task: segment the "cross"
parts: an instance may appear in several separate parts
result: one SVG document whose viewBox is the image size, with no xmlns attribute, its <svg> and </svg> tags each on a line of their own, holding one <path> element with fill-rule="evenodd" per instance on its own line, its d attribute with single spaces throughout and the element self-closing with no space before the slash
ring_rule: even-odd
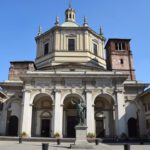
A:
<svg viewBox="0 0 150 150">
<path fill-rule="evenodd" d="M 69 8 L 72 8 L 72 2 L 73 1 L 69 0 Z"/>
</svg>

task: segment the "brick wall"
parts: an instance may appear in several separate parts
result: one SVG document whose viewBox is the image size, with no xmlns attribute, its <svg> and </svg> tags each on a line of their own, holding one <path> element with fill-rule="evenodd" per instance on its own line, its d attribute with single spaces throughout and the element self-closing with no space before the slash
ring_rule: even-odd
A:
<svg viewBox="0 0 150 150">
<path fill-rule="evenodd" d="M 9 75 L 8 79 L 11 80 L 16 80 L 14 81 L 19 80 L 20 80 L 20 76 L 26 73 L 26 71 L 31 70 L 31 71 L 35 70 L 34 63 L 35 62 L 25 61 L 20 61 L 16 62 L 10 62 L 11 65 L 9 69 Z"/>
</svg>

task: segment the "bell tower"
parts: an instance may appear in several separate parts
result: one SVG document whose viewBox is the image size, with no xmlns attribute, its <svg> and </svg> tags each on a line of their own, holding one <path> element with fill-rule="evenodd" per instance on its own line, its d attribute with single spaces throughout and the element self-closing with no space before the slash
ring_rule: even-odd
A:
<svg viewBox="0 0 150 150">
<path fill-rule="evenodd" d="M 106 51 L 106 55 L 107 69 L 112 71 L 114 70 L 119 71 L 124 73 L 122 74 L 128 74 L 129 76 L 128 78 L 131 80 L 135 80 L 135 71 L 133 65 L 133 60 L 132 53 L 130 49 L 130 39 L 109 39 L 105 47 Z"/>
</svg>

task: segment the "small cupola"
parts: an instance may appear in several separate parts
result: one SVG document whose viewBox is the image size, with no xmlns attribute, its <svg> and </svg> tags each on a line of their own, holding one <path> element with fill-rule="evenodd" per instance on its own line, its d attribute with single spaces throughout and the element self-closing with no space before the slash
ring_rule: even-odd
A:
<svg viewBox="0 0 150 150">
<path fill-rule="evenodd" d="M 76 18 L 75 14 L 76 14 L 74 9 L 72 8 L 71 3 L 70 1 L 69 6 L 69 7 L 65 12 L 66 20 L 64 21 L 69 22 L 75 22 L 75 16 Z"/>
</svg>

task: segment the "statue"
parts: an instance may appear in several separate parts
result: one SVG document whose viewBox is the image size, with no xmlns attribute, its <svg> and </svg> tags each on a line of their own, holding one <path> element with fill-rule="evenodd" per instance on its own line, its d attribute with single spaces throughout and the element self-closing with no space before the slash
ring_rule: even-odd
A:
<svg viewBox="0 0 150 150">
<path fill-rule="evenodd" d="M 71 103 L 74 105 L 76 105 L 77 111 L 77 116 L 79 119 L 79 125 L 84 125 L 85 124 L 86 112 L 86 106 L 84 102 L 80 100 L 80 102 L 79 103 L 73 100 L 71 100 Z"/>
</svg>

